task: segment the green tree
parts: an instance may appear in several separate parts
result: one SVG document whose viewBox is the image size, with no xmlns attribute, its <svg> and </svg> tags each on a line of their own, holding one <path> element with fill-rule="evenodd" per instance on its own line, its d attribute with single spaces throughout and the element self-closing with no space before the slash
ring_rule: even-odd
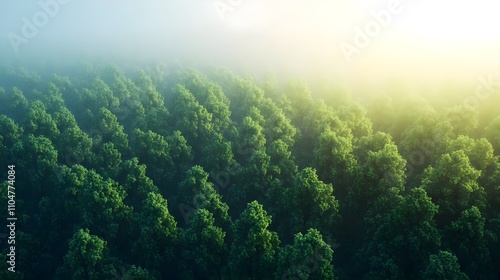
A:
<svg viewBox="0 0 500 280">
<path fill-rule="evenodd" d="M 235 149 L 235 159 L 240 162 L 248 161 L 251 157 L 254 152 L 258 150 L 263 150 L 265 146 L 266 140 L 265 136 L 263 133 L 263 129 L 261 125 L 251 117 L 247 115 L 243 120 L 238 130 L 238 140 L 235 144 L 234 151 Z"/>
<path fill-rule="evenodd" d="M 323 241 L 322 234 L 317 230 L 312 228 L 307 230 L 307 234 L 298 233 L 296 234 L 292 245 L 287 245 L 281 250 L 277 259 L 278 265 L 278 269 L 275 274 L 275 279 L 335 279 L 332 262 L 333 262 L 333 251 L 329 245 Z"/>
<path fill-rule="evenodd" d="M 31 213 L 31 207 L 34 207 L 42 196 L 49 192 L 54 176 L 54 172 L 57 166 L 58 151 L 54 147 L 49 139 L 43 136 L 36 136 L 28 134 L 21 137 L 20 141 L 17 142 L 12 149 L 13 158 L 18 159 L 16 162 L 16 168 L 25 172 L 26 176 L 22 179 L 16 181 L 17 186 L 17 190 L 16 194 L 26 199 L 29 203 L 27 207 Z M 46 183 L 48 187 L 43 187 Z"/>
<path fill-rule="evenodd" d="M 353 141 L 356 141 L 361 138 L 368 135 L 372 134 L 372 123 L 368 117 L 366 116 L 367 112 L 365 108 L 361 104 L 352 102 L 348 104 L 340 106 L 337 110 L 337 114 L 342 121 L 346 123 L 349 128 L 354 136 Z"/>
<path fill-rule="evenodd" d="M 291 174 L 296 174 L 298 170 L 294 157 L 291 152 L 288 145 L 281 139 L 277 139 L 271 143 L 267 150 L 270 157 L 269 177 L 273 178 L 277 178 L 287 183 L 291 183 L 292 181 Z"/>
<path fill-rule="evenodd" d="M 29 103 L 22 91 L 15 86 L 8 95 L 3 88 L 0 88 L 0 101 L 3 104 L 7 104 L 6 106 L 2 106 L 1 112 L 9 116 L 19 123 L 23 122 L 29 109 Z"/>
<path fill-rule="evenodd" d="M 458 105 L 460 106 L 456 106 L 449 108 L 446 112 L 446 117 L 451 124 L 453 128 L 453 132 L 457 135 L 471 135 L 478 127 L 479 123 L 478 118 L 478 114 L 477 110 L 471 107 L 463 105 Z"/>
<path fill-rule="evenodd" d="M 46 112 L 45 106 L 42 102 L 37 100 L 30 104 L 30 108 L 25 121 L 23 127 L 26 133 L 32 134 L 36 136 L 43 136 L 49 139 L 53 142 L 55 142 L 59 136 L 60 132 L 57 127 L 56 123 L 53 119 L 51 115 Z"/>
<path fill-rule="evenodd" d="M 144 203 L 143 210 L 140 212 L 139 217 L 141 230 L 140 235 L 133 245 L 132 252 L 135 257 L 135 263 L 148 270 L 152 269 L 162 272 L 164 275 L 169 272 L 175 271 L 175 267 L 173 264 L 175 247 L 178 241 L 178 234 L 177 223 L 169 212 L 167 202 L 161 194 L 149 193 Z M 169 264 L 166 268 L 164 264 Z"/>
<path fill-rule="evenodd" d="M 159 193 L 159 189 L 155 186 L 153 182 L 146 174 L 147 166 L 143 164 L 139 164 L 138 158 L 132 158 L 132 159 L 124 161 L 121 166 L 119 174 L 116 177 L 118 182 L 124 189 L 127 194 L 124 200 L 125 204 L 132 206 L 136 210 L 140 211 L 142 208 L 142 203 L 147 197 L 149 193 Z"/>
<path fill-rule="evenodd" d="M 338 140 L 342 143 L 341 147 L 351 149 L 345 145 L 351 145 L 353 136 L 352 133 L 347 124 L 340 120 L 338 116 L 334 112 L 332 108 L 327 106 L 323 101 L 316 101 L 305 116 L 304 119 L 296 122 L 296 126 L 299 130 L 296 152 L 299 163 L 299 167 L 304 166 L 310 166 L 313 164 L 320 170 L 318 163 L 321 163 L 316 155 L 321 146 L 325 144 L 325 136 L 332 133 L 338 137 Z M 326 180 L 326 178 L 323 178 L 322 172 L 318 172 L 321 179 Z"/>
<path fill-rule="evenodd" d="M 167 136 L 165 140 L 166 140 L 169 146 L 169 154 L 174 164 L 173 170 L 175 170 L 173 179 L 172 180 L 172 185 L 175 185 L 175 182 L 179 182 L 185 173 L 192 164 L 193 157 L 192 152 L 192 147 L 187 144 L 187 141 L 179 130 L 175 130 L 172 134 Z"/>
<path fill-rule="evenodd" d="M 270 159 L 268 175 L 268 187 L 265 193 L 265 205 L 267 205 L 273 215 L 277 215 L 280 213 L 282 206 L 280 202 L 282 196 L 285 191 L 286 186 L 291 186 L 294 181 L 293 175 L 298 173 L 298 169 L 295 160 L 287 144 L 280 139 L 273 141 L 273 142 L 268 149 Z"/>
<path fill-rule="evenodd" d="M 452 138 L 456 137 L 453 132 L 453 126 L 447 121 L 443 121 L 441 117 L 433 110 L 427 110 L 415 118 L 413 123 L 409 124 L 402 134 L 402 138 L 398 145 L 401 155 L 407 160 L 408 180 L 410 186 L 418 186 L 424 169 L 428 166 L 436 162 L 446 149 L 447 145 Z"/>
<path fill-rule="evenodd" d="M 365 222 L 367 230 L 365 235 L 366 241 L 362 249 L 358 254 L 361 263 L 369 261 L 370 265 L 370 271 L 367 276 L 370 280 L 376 275 L 394 275 L 392 266 L 379 265 L 382 257 L 389 256 L 394 267 L 397 267 L 399 277 L 408 278 L 416 277 L 419 265 L 426 261 L 429 252 L 437 250 L 441 244 L 440 234 L 436 226 L 434 218 L 438 212 L 438 208 L 430 199 L 422 188 L 415 188 L 394 208 L 387 214 L 383 214 L 378 217 L 366 217 Z"/>
<path fill-rule="evenodd" d="M 121 154 L 128 155 L 131 149 L 128 146 L 128 138 L 124 131 L 123 126 L 119 123 L 117 118 L 112 112 L 105 108 L 100 108 L 96 117 L 94 130 L 95 134 L 94 144 L 98 146 L 111 141 Z"/>
<path fill-rule="evenodd" d="M 251 108 L 259 108 L 261 103 L 264 99 L 264 91 L 260 88 L 249 78 L 241 78 L 236 76 L 228 71 L 221 73 L 219 73 L 216 79 L 230 101 L 231 118 L 237 123 L 241 123 L 244 117 L 249 115 Z"/>
<path fill-rule="evenodd" d="M 203 146 L 201 150 L 201 156 L 200 163 L 208 172 L 212 172 L 221 170 L 230 164 L 233 158 L 233 154 L 231 148 L 231 143 L 225 140 L 221 134 L 215 132 L 210 134 L 206 140 L 207 142 Z"/>
<path fill-rule="evenodd" d="M 61 92 L 59 88 L 53 83 L 49 82 L 45 90 L 41 92 L 35 89 L 32 94 L 32 98 L 40 100 L 44 104 L 46 108 L 48 113 L 52 114 L 61 108 L 65 106 L 65 103 Z"/>
<path fill-rule="evenodd" d="M 78 127 L 76 125 L 75 127 L 69 128 L 62 132 L 56 143 L 57 150 L 59 151 L 58 156 L 58 161 L 66 165 L 70 166 L 74 164 L 83 164 L 87 166 L 91 165 L 92 159 L 92 145 L 93 147 L 92 139 Z"/>
<path fill-rule="evenodd" d="M 322 232 L 328 232 L 340 221 L 339 210 L 339 203 L 333 194 L 333 188 L 331 184 L 327 184 L 319 180 L 315 170 L 311 168 L 305 168 L 296 175 L 292 186 L 286 189 L 280 201 L 282 209 L 280 217 L 283 218 L 284 223 L 287 232 L 301 232 L 310 228 L 314 228 L 318 229 Z"/>
<path fill-rule="evenodd" d="M 271 218 L 263 208 L 256 200 L 247 204 L 247 207 L 233 225 L 233 232 L 234 238 L 230 249 L 229 258 L 229 266 L 231 278 L 258 279 L 274 279 L 270 272 L 276 271 L 276 258 L 279 251 L 279 239 L 278 234 L 267 229 L 271 223 Z"/>
<path fill-rule="evenodd" d="M 437 216 L 438 226 L 446 225 L 458 217 L 462 211 L 478 203 L 482 205 L 483 201 L 473 201 L 474 194 L 480 191 L 480 187 L 477 182 L 481 172 L 475 169 L 471 166 L 468 158 L 461 149 L 450 154 L 443 154 L 435 166 L 429 166 L 425 171 L 423 175 L 422 186 L 427 192 L 435 204 L 439 205 L 439 213 Z"/>
<path fill-rule="evenodd" d="M 233 126 L 232 122 L 230 118 L 232 112 L 229 110 L 230 102 L 229 100 L 225 95 L 220 86 L 210 80 L 204 75 L 198 72 L 192 70 L 185 73 L 180 76 L 181 83 L 188 91 L 192 93 L 200 104 L 213 116 L 214 130 L 219 133 L 225 133 L 231 130 L 230 127 Z"/>
<path fill-rule="evenodd" d="M 10 151 L 13 147 L 15 143 L 19 140 L 23 132 L 22 128 L 21 128 L 10 118 L 4 115 L 0 115 L 0 130 L 2 133 L 0 136 L 0 159 L 7 161 L 10 155 Z"/>
<path fill-rule="evenodd" d="M 317 167 L 319 178 L 326 182 L 341 185 L 345 184 L 352 175 L 357 162 L 352 154 L 353 147 L 350 139 L 340 135 L 331 130 L 327 129 L 320 135 L 318 145 L 314 150 L 315 166 Z"/>
<path fill-rule="evenodd" d="M 399 153 L 397 146 L 390 142 L 382 146 L 381 143 L 374 143 L 370 144 L 368 139 L 362 139 L 358 151 L 358 155 L 359 162 L 356 168 L 356 178 L 348 192 L 347 202 L 351 210 L 362 215 L 372 207 L 380 197 L 388 193 L 389 190 L 393 189 L 398 193 L 402 193 L 404 190 L 405 174 L 404 174 L 406 162 Z M 377 142 L 382 135 L 375 135 L 372 140 Z M 361 153 L 361 149 L 370 149 L 371 145 L 374 149 L 382 148 L 378 150 L 364 150 Z M 391 139 L 385 138 L 386 141 Z"/>
<path fill-rule="evenodd" d="M 500 116 L 499 116 L 495 118 L 486 126 L 485 130 L 484 128 L 486 138 L 487 138 L 492 145 L 494 149 L 496 155 L 500 155 L 500 136 L 498 132 L 499 130 L 500 132 Z"/>
<path fill-rule="evenodd" d="M 213 129 L 212 116 L 195 98 L 191 92 L 181 85 L 178 85 L 173 94 L 173 108 L 172 115 L 175 116 L 176 121 L 174 128 L 181 131 L 190 144 L 200 143 L 204 143 L 203 139 L 208 136 Z M 197 160 L 196 155 L 199 155 L 199 150 L 197 154 L 197 149 L 193 149 L 195 150 L 195 160 Z"/>
<path fill-rule="evenodd" d="M 64 258 L 64 266 L 60 271 L 60 279 L 66 279 L 70 278 L 76 280 L 78 279 L 87 280 L 111 279 L 113 268 L 110 262 L 109 250 L 107 247 L 107 242 L 95 235 L 91 235 L 88 229 L 79 229 L 69 241 L 69 247 L 68 252 Z"/>
<path fill-rule="evenodd" d="M 472 279 L 494 279 L 494 277 L 485 234 L 485 219 L 477 207 L 473 206 L 463 211 L 458 219 L 452 222 L 450 226 L 445 229 L 444 238 L 448 247 L 455 253 L 464 272 Z"/>
<path fill-rule="evenodd" d="M 263 125 L 264 129 L 264 133 L 266 137 L 268 145 L 270 144 L 275 140 L 279 139 L 286 143 L 287 145 L 292 146 L 295 142 L 294 138 L 296 133 L 296 128 L 291 124 L 291 120 L 285 116 L 281 108 L 280 108 L 270 99 L 266 97 L 260 105 L 260 110 L 264 117 L 265 121 Z"/>
<path fill-rule="evenodd" d="M 430 255 L 429 260 L 427 266 L 423 272 L 422 270 L 421 277 L 422 279 L 437 280 L 445 280 L 449 279 L 464 280 L 470 280 L 460 269 L 460 265 L 458 264 L 457 257 L 452 253 L 448 251 L 439 251 L 439 253 L 437 254 Z"/>
<path fill-rule="evenodd" d="M 154 277 L 152 273 L 151 273 L 147 270 L 137 266 L 133 265 L 126 273 L 123 277 L 122 279 L 125 280 L 153 280 L 158 279 L 158 277 Z"/>
<path fill-rule="evenodd" d="M 179 205 L 181 210 L 188 210 L 182 213 L 187 224 L 191 217 L 194 211 L 192 208 L 197 209 L 205 209 L 213 214 L 216 226 L 220 227 L 226 231 L 230 230 L 231 220 L 228 214 L 229 208 L 226 203 L 222 201 L 222 196 L 215 191 L 212 183 L 208 181 L 209 174 L 205 172 L 201 166 L 194 166 L 189 169 L 184 180 L 179 183 Z"/>
<path fill-rule="evenodd" d="M 165 136 L 170 125 L 169 120 L 170 114 L 164 104 L 164 100 L 153 84 L 152 77 L 141 71 L 138 82 L 136 83 L 140 92 L 140 102 L 145 111 L 144 118 L 139 120 L 138 127 L 145 131 L 150 130 Z"/>
<path fill-rule="evenodd" d="M 448 148 L 447 152 L 450 153 L 454 151 L 461 150 L 466 154 L 469 159 L 470 163 L 475 169 L 480 170 L 485 170 L 492 162 L 494 154 L 493 148 L 486 138 L 482 138 L 476 140 L 464 135 L 460 135 L 457 139 L 449 141 Z"/>
<path fill-rule="evenodd" d="M 82 225 L 110 241 L 114 238 L 120 229 L 120 224 L 130 217 L 131 208 L 123 203 L 123 201 L 127 195 L 122 186 L 109 178 L 105 179 L 93 170 L 89 170 L 85 175 L 85 179 L 82 188 L 78 193 L 77 201 L 80 206 L 83 220 Z"/>
<path fill-rule="evenodd" d="M 160 188 L 163 192 L 167 185 L 166 183 L 170 182 L 173 176 L 172 172 L 174 171 L 174 164 L 170 155 L 170 147 L 165 137 L 151 130 L 144 132 L 136 128 L 133 133 L 133 140 L 134 152 L 141 163 L 145 164 L 148 168 L 147 173 Z"/>
<path fill-rule="evenodd" d="M 180 239 L 182 255 L 181 275 L 183 279 L 220 279 L 222 267 L 226 260 L 226 249 L 224 241 L 226 233 L 221 228 L 216 226 L 214 217 L 207 209 L 198 209 L 192 214 L 192 218 L 189 221 L 186 230 L 182 232 Z"/>
<path fill-rule="evenodd" d="M 119 172 L 120 166 L 122 162 L 122 155 L 115 146 L 113 142 L 107 142 L 98 146 L 95 152 L 93 159 L 93 166 L 100 175 L 101 173 L 104 177 L 111 178 L 115 178 Z"/>
</svg>

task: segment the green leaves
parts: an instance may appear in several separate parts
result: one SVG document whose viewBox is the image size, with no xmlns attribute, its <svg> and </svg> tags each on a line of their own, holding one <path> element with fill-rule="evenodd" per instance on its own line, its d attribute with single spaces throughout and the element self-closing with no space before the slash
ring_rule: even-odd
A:
<svg viewBox="0 0 500 280">
<path fill-rule="evenodd" d="M 215 220 L 213 215 L 207 209 L 198 209 L 193 213 L 186 230 L 182 232 L 181 236 L 182 256 L 182 262 L 181 274 L 183 278 L 192 279 L 202 278 L 209 279 L 219 279 L 221 269 L 226 259 L 226 253 L 225 239 L 226 233 L 219 227 L 215 226 Z"/>
<path fill-rule="evenodd" d="M 280 213 L 287 213 L 288 218 L 286 222 L 284 221 L 287 226 L 288 232 L 301 232 L 311 228 L 316 228 L 326 232 L 330 231 L 336 223 L 340 222 L 339 209 L 339 203 L 333 195 L 333 188 L 331 184 L 326 184 L 319 180 L 315 170 L 311 168 L 305 168 L 296 175 L 293 185 L 284 191 L 283 197 L 280 201 L 282 209 Z"/>
<path fill-rule="evenodd" d="M 288 245 L 283 248 L 279 254 L 277 262 L 278 262 L 278 269 L 275 274 L 275 279 L 335 279 L 334 275 L 332 262 L 333 260 L 333 251 L 330 246 L 323 241 L 321 234 L 318 230 L 312 228 L 308 230 L 306 234 L 298 233 L 296 234 L 292 245 Z"/>
<path fill-rule="evenodd" d="M 132 252 L 135 258 L 136 263 L 147 269 L 154 269 L 159 271 L 166 272 L 168 268 L 164 268 L 163 264 L 168 263 L 173 260 L 174 252 L 174 245 L 176 245 L 178 240 L 178 234 L 177 223 L 168 211 L 167 202 L 160 194 L 153 193 L 149 193 L 144 202 L 143 210 L 140 214 L 140 235 L 133 245 Z"/>
<path fill-rule="evenodd" d="M 39 101 L 34 101 L 31 105 L 26 119 L 23 126 L 25 131 L 36 136 L 43 136 L 55 141 L 61 132 L 58 130 L 57 125 L 54 121 L 51 115 L 46 112 L 45 107 L 43 103 Z"/>
<path fill-rule="evenodd" d="M 0 272 L 0 277 L 73 279 L 380 279 L 496 279 L 500 270 L 493 265 L 500 261 L 500 159 L 499 120 L 497 112 L 472 109 L 414 95 L 400 99 L 400 86 L 389 96 L 375 97 L 369 113 L 362 104 L 371 102 L 357 93 L 347 97 L 341 88 L 312 84 L 313 93 L 304 82 L 292 82 L 283 87 L 276 81 L 260 87 L 259 82 L 250 77 L 241 78 L 225 70 L 208 76 L 195 70 L 181 70 L 170 76 L 170 69 L 158 66 L 141 71 L 132 79 L 128 77 L 129 70 L 112 65 L 101 67 L 88 65 L 87 69 L 76 68 L 65 72 L 70 77 L 40 77 L 25 70 L 17 71 L 0 66 L 0 81 L 8 90 L 0 90 L 0 163 L 16 165 L 16 210 L 19 214 L 19 270 L 24 273 L 6 275 Z M 335 253 L 324 240 L 336 240 L 343 245 Z"/>
<path fill-rule="evenodd" d="M 465 274 L 460 271 L 460 267 L 458 263 L 455 255 L 448 251 L 439 251 L 439 254 L 434 254 L 429 257 L 429 261 L 426 268 L 421 274 L 422 279 L 443 280 L 447 279 L 466 280 L 470 279 Z"/>
<path fill-rule="evenodd" d="M 105 179 L 94 171 L 91 170 L 86 173 L 84 183 L 81 190 L 78 193 L 78 204 L 83 206 L 82 208 L 83 226 L 92 229 L 101 236 L 112 238 L 118 233 L 120 222 L 129 217 L 131 209 L 123 203 L 126 193 L 124 189 L 111 179 Z"/>
<path fill-rule="evenodd" d="M 274 232 L 267 230 L 271 223 L 271 218 L 263 208 L 256 200 L 247 204 L 247 207 L 233 225 L 233 234 L 234 238 L 229 255 L 229 266 L 232 277 L 236 278 L 257 279 L 273 279 L 269 272 L 275 270 L 276 266 L 276 262 L 275 258 L 278 253 L 280 241 L 278 235 Z"/>
<path fill-rule="evenodd" d="M 64 258 L 64 267 L 67 276 L 74 280 L 81 279 L 97 280 L 102 279 L 109 279 L 112 275 L 113 269 L 109 262 L 109 252 L 107 246 L 107 242 L 95 235 L 91 235 L 88 229 L 78 229 L 69 242 L 69 248 L 68 252 Z"/>
<path fill-rule="evenodd" d="M 461 149 L 450 154 L 446 154 L 442 155 L 435 167 L 429 167 L 425 170 L 422 182 L 422 186 L 433 200 L 440 207 L 439 215 L 441 223 L 446 223 L 457 217 L 460 212 L 475 204 L 472 194 L 481 190 L 476 181 L 482 173 L 471 166 L 468 158 Z"/>
</svg>

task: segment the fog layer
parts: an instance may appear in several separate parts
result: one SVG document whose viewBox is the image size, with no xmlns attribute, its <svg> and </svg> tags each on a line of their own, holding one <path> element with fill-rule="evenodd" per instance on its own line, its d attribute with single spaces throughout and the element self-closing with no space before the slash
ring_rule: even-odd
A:
<svg viewBox="0 0 500 280">
<path fill-rule="evenodd" d="M 228 0 L 212 1 L 192 0 L 188 1 L 74 0 L 42 0 L 38 1 L 3 1 L 0 5 L 2 13 L 0 29 L 0 61 L 18 64 L 46 62 L 64 63 L 71 60 L 95 59 L 126 62 L 160 62 L 224 66 L 257 75 L 268 72 L 298 75 L 304 77 L 319 77 L 355 81 L 360 78 L 382 80 L 393 77 L 410 77 L 414 79 L 441 80 L 449 78 L 474 80 L 478 76 L 498 73 L 500 38 L 500 18 L 494 14 L 498 9 L 496 2 L 487 0 L 471 1 L 396 1 L 392 0 L 378 1 L 298 1 Z"/>
</svg>

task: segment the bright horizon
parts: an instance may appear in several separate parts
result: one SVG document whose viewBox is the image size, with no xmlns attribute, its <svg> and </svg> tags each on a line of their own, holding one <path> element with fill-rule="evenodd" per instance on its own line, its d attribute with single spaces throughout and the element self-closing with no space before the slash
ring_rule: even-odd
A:
<svg viewBox="0 0 500 280">
<path fill-rule="evenodd" d="M 90 57 L 104 57 L 121 56 L 128 59 L 143 60 L 175 59 L 246 69 L 256 72 L 282 72 L 295 75 L 328 76 L 349 80 L 361 77 L 377 80 L 402 77 L 420 80 L 439 81 L 449 79 L 474 80 L 481 75 L 499 75 L 500 19 L 496 14 L 500 9 L 500 3 L 490 0 L 468 1 L 412 1 L 408 0 L 344 1 L 275 1 L 254 0 L 163 2 L 154 0 L 137 3 L 130 1 L 90 1 L 66 0 L 67 4 L 60 4 L 56 13 L 25 43 L 14 45 L 9 34 L 22 35 L 23 17 L 31 20 L 36 13 L 43 10 L 38 3 L 2 3 L 0 8 L 6 11 L 0 28 L 1 60 L 21 60 L 26 56 L 44 57 L 81 54 Z M 355 36 L 362 36 L 363 45 L 356 44 Z M 52 3 L 57 0 L 42 0 L 41 3 Z"/>
</svg>

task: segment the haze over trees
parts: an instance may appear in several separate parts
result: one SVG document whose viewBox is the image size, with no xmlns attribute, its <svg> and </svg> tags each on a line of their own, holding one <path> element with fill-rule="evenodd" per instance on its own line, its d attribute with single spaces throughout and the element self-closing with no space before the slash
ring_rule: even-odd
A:
<svg viewBox="0 0 500 280">
<path fill-rule="evenodd" d="M 15 273 L 8 272 L 5 261 L 1 262 L 0 279 L 412 279 L 500 279 L 500 95 L 497 91 L 480 107 L 469 107 L 459 99 L 441 100 L 391 91 L 373 97 L 350 95 L 338 90 L 315 92 L 303 81 L 260 81 L 236 75 L 227 70 L 169 69 L 161 66 L 137 70 L 108 65 L 67 68 L 47 68 L 37 72 L 5 66 L 0 67 L 0 161 L 3 171 L 10 164 L 16 165 L 17 264 Z M 7 245 L 2 239 L 0 258 L 6 260 Z M 1 190 L 7 189 L 6 172 L 2 171 Z M 7 205 L 7 191 L 1 191 L 1 205 Z M 0 216 L 6 221 L 6 210 Z"/>
</svg>

